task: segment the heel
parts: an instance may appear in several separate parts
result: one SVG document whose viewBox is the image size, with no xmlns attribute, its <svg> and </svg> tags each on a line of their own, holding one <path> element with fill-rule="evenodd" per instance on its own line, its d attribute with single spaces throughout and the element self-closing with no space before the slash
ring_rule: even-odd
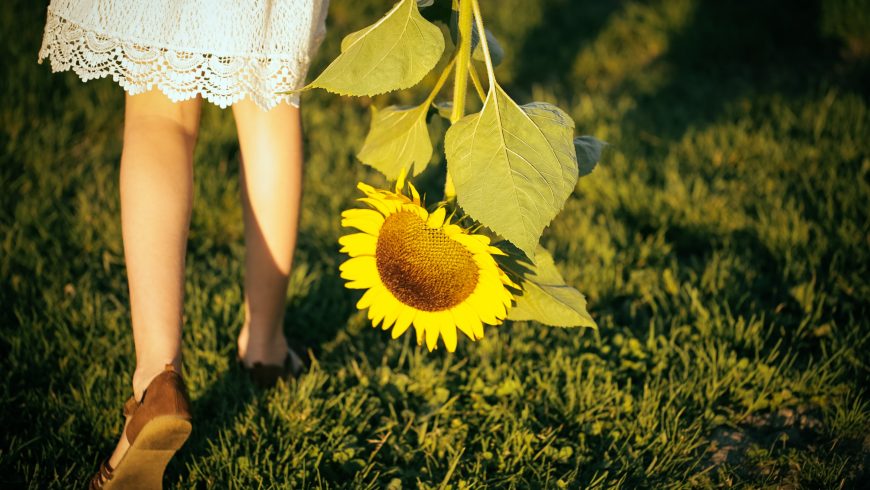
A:
<svg viewBox="0 0 870 490">
<path fill-rule="evenodd" d="M 119 489 L 146 490 L 161 490 L 163 486 L 163 475 L 168 462 L 187 440 L 193 428 L 189 420 L 175 416 L 160 416 L 151 420 L 143 427 L 138 436 L 125 455 L 122 463 L 117 470 L 113 472 L 111 480 L 104 486 L 105 490 Z"/>
<path fill-rule="evenodd" d="M 137 447 L 143 450 L 147 450 L 162 451 L 166 450 L 177 451 L 184 444 L 192 430 L 192 425 L 189 420 L 175 416 L 163 416 L 161 417 L 156 417 L 147 423 L 140 432 L 136 441 L 132 447 Z"/>
<path fill-rule="evenodd" d="M 142 429 L 153 420 L 164 417 L 172 417 L 190 420 L 190 410 L 189 397 L 185 386 L 180 374 L 176 372 L 172 365 L 167 364 L 163 373 L 154 378 L 143 394 L 143 400 L 139 402 L 132 398 L 125 405 L 125 414 L 131 419 L 126 428 L 126 435 L 131 444 L 138 438 Z"/>
</svg>

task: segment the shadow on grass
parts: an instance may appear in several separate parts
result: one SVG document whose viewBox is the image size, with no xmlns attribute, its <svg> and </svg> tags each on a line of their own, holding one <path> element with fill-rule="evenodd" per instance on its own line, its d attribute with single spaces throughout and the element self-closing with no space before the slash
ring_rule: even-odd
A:
<svg viewBox="0 0 870 490">
<path fill-rule="evenodd" d="M 678 315 L 674 302 L 681 304 L 695 302 L 687 296 L 686 286 L 691 288 L 692 294 L 698 294 L 701 303 L 706 305 L 708 297 L 716 297 L 724 309 L 721 313 L 743 318 L 774 318 L 778 328 L 773 335 L 787 346 L 797 347 L 798 359 L 808 361 L 814 356 L 821 355 L 818 342 L 807 342 L 812 333 L 805 328 L 808 314 L 793 293 L 794 279 L 789 276 L 788 265 L 763 242 L 756 229 L 746 228 L 724 231 L 706 224 L 684 223 L 660 223 L 653 217 L 633 213 L 622 208 L 617 214 L 630 230 L 629 235 L 646 237 L 661 234 L 677 264 L 679 290 L 668 293 L 662 287 L 652 292 L 652 299 L 640 293 L 613 292 L 599 297 L 596 306 L 599 311 L 612 315 L 615 325 L 626 325 L 639 336 L 643 336 L 656 316 Z M 602 330 L 599 334 L 605 337 L 619 332 Z M 747 357 L 755 354 L 750 351 L 745 351 Z"/>
<path fill-rule="evenodd" d="M 822 34 L 820 0 L 799 0 L 786 5 L 776 0 L 759 0 L 751 4 L 713 1 L 686 2 L 689 19 L 668 38 L 665 51 L 642 69 L 659 69 L 665 74 L 660 85 L 650 87 L 635 74 L 604 91 L 609 101 L 628 94 L 636 103 L 619 121 L 624 137 L 614 145 L 625 145 L 627 153 L 646 154 L 648 161 L 659 162 L 688 131 L 702 128 L 728 117 L 734 105 L 752 101 L 760 95 L 775 94 L 788 98 L 817 94 L 833 88 L 869 94 L 867 61 L 841 59 L 839 42 Z M 804 313 L 790 293 L 794 279 L 752 228 L 723 233 L 714 227 L 667 223 L 629 213 L 621 217 L 629 230 L 647 236 L 663 233 L 679 263 L 700 278 L 717 251 L 726 251 L 747 267 L 728 271 L 732 277 L 720 293 L 727 294 L 729 304 L 749 315 L 777 315 L 777 321 L 796 327 Z M 569 71 L 579 52 L 595 41 L 611 18 L 622 14 L 629 1 L 576 2 L 549 0 L 539 24 L 528 32 L 517 57 L 516 89 L 527 91 L 538 83 L 569 95 L 585 89 Z M 642 301 L 630 294 L 615 294 L 598 299 L 597 309 L 612 309 L 617 322 L 645 330 L 653 311 L 637 306 Z M 646 178 L 664 187 L 664 166 L 654 166 Z"/>
<path fill-rule="evenodd" d="M 666 52 L 649 60 L 650 64 L 633 70 L 659 70 L 665 74 L 661 85 L 650 87 L 646 78 L 634 73 L 607 90 L 613 99 L 621 93 L 632 96 L 638 103 L 621 121 L 622 129 L 633 138 L 647 134 L 654 135 L 646 150 L 653 151 L 681 138 L 688 128 L 704 126 L 718 120 L 733 102 L 761 94 L 776 93 L 786 96 L 803 95 L 830 86 L 870 94 L 870 63 L 860 59 L 844 60 L 841 56 L 842 42 L 822 34 L 820 0 L 799 0 L 786 5 L 776 0 L 759 0 L 750 5 L 732 2 L 700 1 L 687 3 L 689 17 L 683 26 L 675 29 L 666 42 Z M 529 93 L 533 85 L 543 85 L 568 96 L 601 89 L 586 87 L 581 73 L 571 75 L 572 66 L 581 52 L 593 43 L 614 15 L 638 15 L 627 10 L 628 1 L 574 2 L 567 0 L 548 0 L 541 21 L 523 37 L 516 57 L 517 69 L 512 88 Z M 612 46 L 614 58 L 627 56 L 617 44 Z M 668 24 L 663 18 L 652 21 Z"/>
<path fill-rule="evenodd" d="M 611 0 L 600 2 L 591 2 L 571 0 L 548 0 L 546 4 L 541 20 L 535 28 L 529 31 L 515 57 L 518 63 L 516 71 L 515 86 L 528 88 L 533 84 L 555 85 L 564 83 L 565 73 L 569 70 L 574 58 L 584 45 L 594 40 L 611 14 L 621 7 L 622 2 L 618 0 Z"/>
<path fill-rule="evenodd" d="M 254 410 L 264 416 L 267 405 L 265 401 L 272 389 L 265 390 L 256 388 L 237 363 L 231 362 L 229 368 L 220 374 L 193 403 L 194 430 L 183 450 L 171 461 L 165 475 L 172 481 L 183 482 L 190 481 L 190 474 L 199 471 L 197 462 L 214 455 L 221 447 L 220 436 L 233 432 L 233 426 L 238 423 L 240 418 L 255 405 Z M 309 352 L 322 367 L 321 356 L 329 356 L 327 346 L 335 340 L 341 330 L 347 323 L 352 311 L 351 293 L 343 288 L 343 282 L 335 271 L 322 271 L 315 280 L 305 288 L 305 292 L 291 297 L 285 307 L 284 331 L 289 343 L 301 356 L 306 357 Z M 332 251 L 335 247 L 325 244 L 331 239 L 316 233 L 307 235 L 300 232 L 294 268 L 304 264 L 314 264 L 315 268 L 329 269 L 337 260 Z M 209 480 L 209 475 L 199 475 L 201 479 Z M 344 352 L 338 352 L 338 356 L 346 356 Z"/>
<path fill-rule="evenodd" d="M 210 442 L 226 429 L 232 426 L 239 415 L 254 398 L 260 395 L 242 370 L 234 362 L 215 382 L 211 384 L 204 394 L 192 403 L 192 413 L 194 428 L 189 439 L 184 447 L 170 462 L 165 474 L 173 480 L 180 476 L 179 481 L 188 481 L 189 469 L 194 462 L 208 455 L 211 448 Z"/>
<path fill-rule="evenodd" d="M 704 127 L 719 119 L 735 102 L 762 94 L 775 93 L 789 97 L 811 93 L 825 87 L 842 87 L 866 92 L 866 67 L 840 60 L 838 42 L 821 35 L 821 9 L 819 0 L 799 0 L 786 6 L 775 0 L 759 0 L 748 6 L 742 3 L 706 1 L 697 2 L 687 25 L 669 40 L 667 53 L 653 63 L 666 67 L 668 82 L 646 94 L 630 83 L 620 89 L 637 94 L 638 105 L 626 115 L 622 124 L 631 133 L 654 132 L 656 139 L 675 141 L 680 139 L 689 128 Z"/>
</svg>

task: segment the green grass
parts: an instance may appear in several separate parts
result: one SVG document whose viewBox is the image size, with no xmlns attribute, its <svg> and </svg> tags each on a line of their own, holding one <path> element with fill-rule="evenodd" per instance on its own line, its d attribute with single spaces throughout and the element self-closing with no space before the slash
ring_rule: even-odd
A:
<svg viewBox="0 0 870 490">
<path fill-rule="evenodd" d="M 185 375 L 193 398 L 194 434 L 166 471 L 170 488 L 462 488 L 735 487 L 866 488 L 870 485 L 870 328 L 870 216 L 870 116 L 867 59 L 844 55 L 844 44 L 824 33 L 818 2 L 753 1 L 752 6 L 696 0 L 485 1 L 483 14 L 509 54 L 498 75 L 518 101 L 553 101 L 573 115 L 579 131 L 611 142 L 600 167 L 584 179 L 543 238 L 568 282 L 586 293 L 601 330 L 561 330 L 523 323 L 488 329 L 481 343 L 461 342 L 456 354 L 425 352 L 405 336 L 397 342 L 369 327 L 337 275 L 340 210 L 354 205 L 356 181 L 384 182 L 354 158 L 368 129 L 367 101 L 314 93 L 304 95 L 307 162 L 300 241 L 288 295 L 286 331 L 294 342 L 312 347 L 318 363 L 302 380 L 257 393 L 232 364 L 234 339 L 242 321 L 242 227 L 238 193 L 238 153 L 231 115 L 206 106 L 196 158 L 196 194 L 188 254 L 184 340 Z M 18 0 L 0 6 L 3 88 L 0 101 L 0 186 L 0 483 L 5 487 L 80 488 L 116 439 L 134 362 L 118 203 L 123 92 L 108 79 L 83 83 L 35 62 L 44 18 L 43 6 Z M 336 52 L 341 36 L 372 21 L 385 10 L 383 2 L 332 1 L 329 36 L 314 72 Z M 420 184 L 434 195 L 440 174 L 427 171 Z M 408 103 L 422 91 L 396 97 Z"/>
</svg>

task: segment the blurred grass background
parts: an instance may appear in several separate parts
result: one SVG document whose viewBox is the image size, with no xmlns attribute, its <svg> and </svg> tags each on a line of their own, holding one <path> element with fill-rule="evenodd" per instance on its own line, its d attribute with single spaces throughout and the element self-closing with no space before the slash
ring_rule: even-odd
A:
<svg viewBox="0 0 870 490">
<path fill-rule="evenodd" d="M 573 115 L 579 132 L 611 142 L 598 169 L 584 179 L 543 238 L 568 282 L 587 294 L 600 331 L 559 330 L 521 323 L 490 329 L 481 343 L 461 342 L 456 354 L 426 352 L 404 337 L 395 343 L 369 325 L 338 277 L 339 210 L 353 206 L 356 181 L 385 182 L 353 157 L 368 130 L 368 101 L 315 93 L 304 94 L 307 160 L 300 241 L 288 295 L 287 333 L 296 344 L 311 347 L 318 361 L 311 374 L 270 391 L 256 392 L 233 365 L 235 335 L 242 324 L 242 225 L 238 194 L 238 151 L 231 114 L 206 104 L 195 165 L 196 193 L 188 256 L 184 341 L 185 374 L 193 399 L 195 433 L 166 470 L 170 488 L 497 488 L 704 487 L 868 488 L 870 463 L 868 205 L 870 194 L 870 116 L 868 112 L 870 7 L 866 0 L 724 2 L 712 0 L 483 0 L 484 17 L 508 53 L 497 76 L 520 103 L 541 100 L 555 103 Z M 1 5 L 0 205 L 0 482 L 4 487 L 80 488 L 117 439 L 134 362 L 120 228 L 118 189 L 123 93 L 110 79 L 82 83 L 71 73 L 53 75 L 36 61 L 45 16 L 44 3 L 13 0 Z M 389 2 L 332 0 L 328 38 L 312 71 L 316 74 L 337 51 L 342 36 L 372 22 L 389 7 Z M 420 101 L 425 87 L 374 103 Z M 435 195 L 440 173 L 424 173 L 420 184 Z M 426 15 L 443 16 L 443 0 Z"/>
</svg>

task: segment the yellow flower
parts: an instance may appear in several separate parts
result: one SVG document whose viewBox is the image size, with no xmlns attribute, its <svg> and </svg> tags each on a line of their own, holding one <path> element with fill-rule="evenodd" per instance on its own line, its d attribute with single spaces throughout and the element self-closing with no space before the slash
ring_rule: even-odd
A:
<svg viewBox="0 0 870 490">
<path fill-rule="evenodd" d="M 357 187 L 367 195 L 359 200 L 371 209 L 353 209 L 342 212 L 342 226 L 355 228 L 361 232 L 340 237 L 341 250 L 351 257 L 340 266 L 342 278 L 349 280 L 345 287 L 366 290 L 356 306 L 360 309 L 369 308 L 368 316 L 375 328 L 380 323 L 385 331 L 393 326 L 392 337 L 397 338 L 414 324 L 418 346 L 425 340 L 429 351 L 435 349 L 440 335 L 448 351 L 454 352 L 457 342 L 457 328 L 474 341 L 483 337 L 483 324 L 498 325 L 505 319 L 513 298 L 506 286 L 517 287 L 498 266 L 492 255 L 505 253 L 490 245 L 489 237 L 470 233 L 450 221 L 442 205 L 430 213 L 422 206 L 419 194 L 412 184 L 408 183 L 410 197 L 403 194 L 405 175 L 404 171 L 396 183 L 395 192 L 376 189 L 361 182 Z"/>
</svg>

